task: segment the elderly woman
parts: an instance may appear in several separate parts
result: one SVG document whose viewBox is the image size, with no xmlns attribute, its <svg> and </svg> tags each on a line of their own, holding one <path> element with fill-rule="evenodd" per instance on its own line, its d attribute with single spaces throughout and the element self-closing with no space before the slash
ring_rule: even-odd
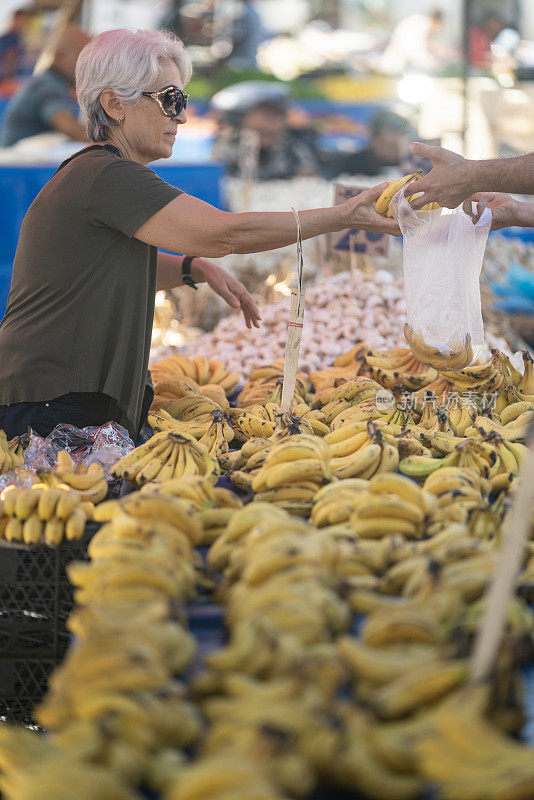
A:
<svg viewBox="0 0 534 800">
<path fill-rule="evenodd" d="M 191 62 L 180 41 L 167 32 L 112 30 L 95 37 L 80 54 L 76 69 L 76 88 L 92 144 L 63 163 L 32 204 L 22 224 L 6 313 L 0 327 L 0 427 L 11 437 L 31 428 L 45 436 L 60 422 L 82 427 L 117 420 L 136 438 L 151 400 L 147 387 L 148 362 L 156 290 L 205 282 L 232 307 L 241 309 L 248 327 L 260 324 L 257 304 L 241 283 L 207 258 L 275 249 L 296 241 L 293 213 L 225 213 L 158 179 L 147 163 L 170 156 L 179 125 L 187 122 L 184 87 L 191 75 Z M 396 223 L 378 215 L 373 204 L 382 187 L 375 188 L 339 206 L 300 212 L 304 238 L 350 227 L 397 233 Z M 158 253 L 158 248 L 187 256 Z"/>
</svg>

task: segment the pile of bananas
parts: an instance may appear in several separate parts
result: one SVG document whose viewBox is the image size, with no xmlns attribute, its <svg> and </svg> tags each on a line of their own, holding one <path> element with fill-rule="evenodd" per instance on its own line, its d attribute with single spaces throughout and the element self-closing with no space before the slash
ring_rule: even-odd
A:
<svg viewBox="0 0 534 800">
<path fill-rule="evenodd" d="M 353 478 L 369 478 L 377 472 L 395 472 L 399 464 L 399 452 L 396 440 L 390 436 L 384 436 L 376 423 L 368 422 L 363 429 L 360 425 L 346 424 L 334 430 L 323 439 L 330 445 L 331 457 L 330 467 L 335 477 L 340 479 Z"/>
<path fill-rule="evenodd" d="M 458 800 L 465 797 L 476 800 L 515 798 L 527 800 L 534 784 L 534 750 L 515 740 L 507 737 L 487 721 L 468 696 L 460 696 L 456 702 L 444 708 L 436 715 L 428 735 L 419 739 L 416 752 L 422 775 L 429 781 L 439 786 L 440 796 L 447 800 Z"/>
<path fill-rule="evenodd" d="M 283 378 L 283 360 L 276 362 L 254 369 L 249 379 L 237 397 L 237 407 L 242 408 L 252 405 L 270 403 L 281 404 Z M 294 403 L 306 403 L 310 388 L 310 384 L 306 375 L 298 372 L 295 386 Z"/>
<path fill-rule="evenodd" d="M 370 479 L 367 491 L 361 491 L 354 499 L 353 510 L 350 520 L 350 527 L 357 536 L 363 538 L 380 538 L 389 534 L 400 534 L 409 539 L 421 539 L 436 507 L 436 502 L 431 495 L 417 486 L 414 482 L 392 472 L 377 473 Z"/>
<path fill-rule="evenodd" d="M 63 757 L 79 757 L 110 771 L 124 784 L 123 795 L 129 798 L 127 787 L 145 784 L 160 793 L 184 766 L 183 748 L 190 746 L 202 733 L 201 717 L 189 698 L 186 687 L 174 677 L 187 671 L 196 653 L 196 642 L 184 625 L 180 607 L 194 595 L 196 581 L 194 545 L 201 539 L 202 525 L 193 504 L 188 500 L 149 491 L 136 493 L 117 501 L 108 501 L 98 506 L 99 516 L 107 521 L 88 544 L 89 562 L 72 562 L 68 568 L 69 579 L 75 588 L 76 607 L 67 623 L 77 642 L 49 680 L 49 692 L 36 711 L 36 719 L 49 730 L 49 740 L 67 750 Z M 54 800 L 74 795 L 58 792 Z"/>
<path fill-rule="evenodd" d="M 136 448 L 118 461 L 112 468 L 112 475 L 123 479 L 137 486 L 142 486 L 151 481 L 162 481 L 189 475 L 201 475 L 215 483 L 219 477 L 220 471 L 218 460 L 189 433 L 163 431 L 154 435 L 144 444 Z"/>
<path fill-rule="evenodd" d="M 251 486 L 257 500 L 272 503 L 294 514 L 308 516 L 311 510 L 313 499 L 319 488 L 332 479 L 331 462 L 331 449 L 323 438 L 306 434 L 298 434 L 284 439 L 267 450 L 263 463 L 253 478 Z"/>
<path fill-rule="evenodd" d="M 17 437 L 12 442 L 8 442 L 7 437 L 4 431 L 0 428 L 0 474 L 9 472 L 18 467 L 22 466 L 24 459 L 22 453 L 22 448 Z"/>
<path fill-rule="evenodd" d="M 79 492 L 83 500 L 95 505 L 103 501 L 108 493 L 108 486 L 102 466 L 95 461 L 88 466 L 82 463 L 76 464 L 67 451 L 58 451 L 56 469 L 52 471 L 39 470 L 38 474 L 40 482 L 53 487 L 69 487 Z"/>
<path fill-rule="evenodd" d="M 201 393 L 205 393 L 206 387 L 219 387 L 227 396 L 231 395 L 238 383 L 239 379 L 237 373 L 228 371 L 221 360 L 213 359 L 209 360 L 200 355 L 190 359 L 182 355 L 173 355 L 156 363 L 151 366 L 151 373 L 157 388 L 157 383 L 165 381 L 171 381 L 187 379 L 203 389 Z M 166 391 L 161 387 L 162 394 Z"/>
<path fill-rule="evenodd" d="M 199 439 L 204 437 L 215 420 L 226 424 L 228 420 L 228 413 L 221 408 L 215 401 L 202 395 L 188 395 L 174 401 L 165 408 L 154 409 L 149 416 L 148 421 L 154 431 L 172 430 L 178 432 L 185 432 Z"/>
<path fill-rule="evenodd" d="M 199 545 L 207 546 L 212 544 L 224 531 L 236 511 L 243 507 L 242 501 L 231 491 L 222 487 L 213 486 L 211 482 L 205 478 L 198 476 L 184 476 L 184 477 L 161 482 L 145 484 L 140 493 L 160 494 L 183 499 L 193 503 L 202 524 L 203 530 Z"/>
<path fill-rule="evenodd" d="M 93 504 L 82 497 L 81 493 L 66 486 L 54 487 L 38 482 L 28 489 L 23 489 L 13 485 L 6 487 L 0 495 L 0 537 L 9 542 L 19 542 L 29 545 L 44 543 L 50 546 L 56 546 L 65 539 L 72 540 L 82 538 L 87 520 L 92 519 L 94 510 Z"/>
<path fill-rule="evenodd" d="M 399 348 L 399 349 L 375 353 L 370 351 L 366 354 L 363 362 L 365 371 L 385 388 L 390 389 L 402 388 L 411 391 L 415 391 L 425 387 L 434 382 L 438 377 L 437 370 L 416 359 L 408 348 Z"/>
<path fill-rule="evenodd" d="M 23 726 L 1 725 L 0 730 L 0 789 L 5 800 L 29 800 L 38 796 L 43 800 L 64 800 L 75 797 L 79 800 L 138 800 L 138 794 L 127 787 L 113 771 L 101 765 L 90 763 L 90 756 L 94 749 L 95 734 L 91 731 L 84 732 L 94 735 L 82 740 L 83 730 L 73 726 L 77 738 L 65 742 L 41 735 Z"/>
</svg>

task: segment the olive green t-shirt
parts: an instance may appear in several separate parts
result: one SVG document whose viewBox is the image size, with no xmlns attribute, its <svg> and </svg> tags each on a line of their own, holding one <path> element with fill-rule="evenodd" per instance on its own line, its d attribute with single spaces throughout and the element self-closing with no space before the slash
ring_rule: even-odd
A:
<svg viewBox="0 0 534 800">
<path fill-rule="evenodd" d="M 49 400 L 71 392 L 102 392 L 115 400 L 123 416 L 119 421 L 135 436 L 138 427 L 147 375 L 157 277 L 157 250 L 132 237 L 144 222 L 179 195 L 181 191 L 162 180 L 150 169 L 102 148 L 94 148 L 80 154 L 62 166 L 36 197 L 24 218 L 14 261 L 12 282 L 5 315 L 0 325 L 0 405 Z"/>
</svg>

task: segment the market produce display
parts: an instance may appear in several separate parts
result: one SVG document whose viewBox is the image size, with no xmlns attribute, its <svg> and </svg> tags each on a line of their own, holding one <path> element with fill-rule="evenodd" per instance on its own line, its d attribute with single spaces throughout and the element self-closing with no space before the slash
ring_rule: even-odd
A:
<svg viewBox="0 0 534 800">
<path fill-rule="evenodd" d="M 150 416 L 156 433 L 117 463 L 112 474 L 126 478 L 138 491 L 96 504 L 91 514 L 102 526 L 88 545 L 89 562 L 75 562 L 67 569 L 77 602 L 67 624 L 76 641 L 50 679 L 48 693 L 35 712 L 37 721 L 48 729 L 48 736 L 4 726 L 0 729 L 0 786 L 7 799 L 117 796 L 133 800 L 146 788 L 167 800 L 251 800 L 307 797 L 318 785 L 377 800 L 418 800 L 433 781 L 446 799 L 460 800 L 464 776 L 471 800 L 529 799 L 534 776 L 532 749 L 510 738 L 524 725 L 524 701 L 517 668 L 531 658 L 534 629 L 534 549 L 529 542 L 506 614 L 505 636 L 491 678 L 477 688 L 467 684 L 470 652 L 484 613 L 484 594 L 496 571 L 505 515 L 527 452 L 525 440 L 534 415 L 534 364 L 525 351 L 522 370 L 500 351 L 462 371 L 429 369 L 405 347 L 384 350 L 354 343 L 330 365 L 298 378 L 291 414 L 282 414 L 279 404 L 281 364 L 259 367 L 226 408 L 181 377 L 173 380 L 174 397 L 160 398 Z M 9 487 L 1 501 L 15 518 L 38 499 L 32 492 L 57 493 L 53 512 L 64 518 L 75 495 L 80 507 L 88 474 L 60 455 L 52 480 L 78 481 L 79 490 L 43 484 L 28 490 Z M 223 606 L 227 640 L 200 653 L 186 622 L 199 596 Z M 473 768 L 465 769 L 465 735 L 480 735 L 492 758 L 473 755 Z M 222 471 L 247 496 L 240 498 L 216 482 Z M 217 424 L 227 447 L 212 446 L 206 435 Z M 195 548 L 208 546 L 205 558 Z"/>
</svg>

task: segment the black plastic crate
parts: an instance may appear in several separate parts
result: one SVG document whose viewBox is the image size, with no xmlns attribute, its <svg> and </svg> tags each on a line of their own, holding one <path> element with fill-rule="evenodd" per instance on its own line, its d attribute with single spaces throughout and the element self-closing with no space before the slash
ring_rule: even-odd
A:
<svg viewBox="0 0 534 800">
<path fill-rule="evenodd" d="M 57 666 L 57 662 L 51 659 L 42 659 L 15 658 L 11 659 L 0 659 L 0 685 L 1 689 L 0 702 L 0 719 L 34 726 L 33 710 L 36 704 L 40 701 L 47 691 L 48 679 L 53 669 Z"/>
<path fill-rule="evenodd" d="M 82 539 L 70 542 L 66 541 L 54 548 L 43 545 L 29 547 L 0 544 L 0 717 L 28 724 L 32 723 L 32 709 L 46 691 L 48 677 L 56 665 L 60 663 L 69 645 L 70 635 L 66 628 L 66 621 L 73 607 L 73 591 L 68 581 L 66 567 L 72 560 L 87 560 L 87 545 L 100 525 L 90 522 Z"/>
</svg>

